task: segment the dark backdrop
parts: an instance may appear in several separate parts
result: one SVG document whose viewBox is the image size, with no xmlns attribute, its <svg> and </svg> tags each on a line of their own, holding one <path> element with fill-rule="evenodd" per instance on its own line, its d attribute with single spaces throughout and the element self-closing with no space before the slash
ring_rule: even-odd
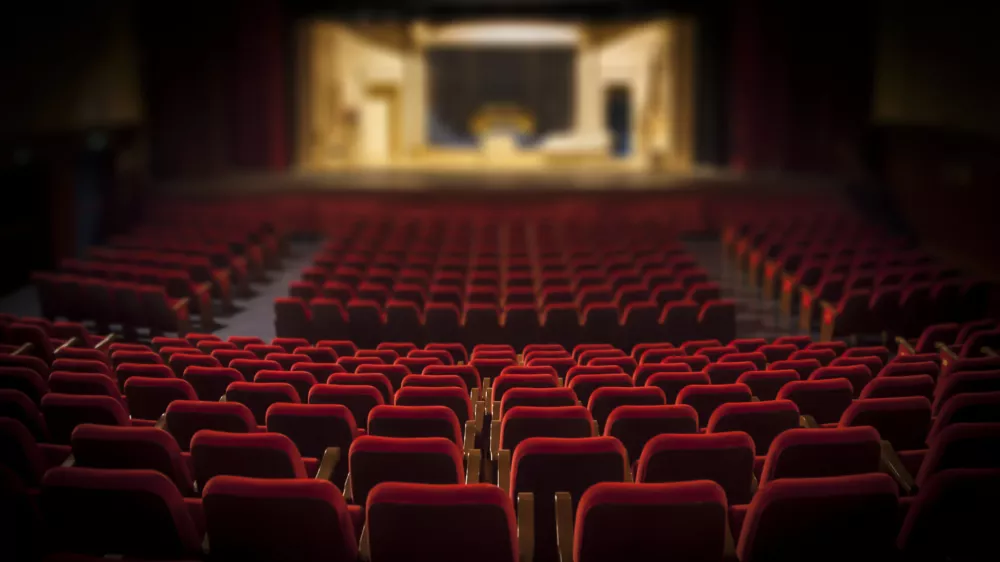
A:
<svg viewBox="0 0 1000 562">
<path fill-rule="evenodd" d="M 574 104 L 575 68 L 575 49 L 561 47 L 499 48 L 439 47 L 428 50 L 427 55 L 430 81 L 431 142 L 474 142 L 473 132 L 469 130 L 469 121 L 484 105 L 505 104 L 519 106 L 535 118 L 535 139 L 553 131 L 566 130 L 571 128 Z"/>
</svg>

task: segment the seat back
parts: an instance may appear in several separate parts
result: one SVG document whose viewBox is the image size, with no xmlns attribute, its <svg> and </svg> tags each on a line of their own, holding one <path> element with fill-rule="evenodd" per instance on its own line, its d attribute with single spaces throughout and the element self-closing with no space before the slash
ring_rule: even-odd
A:
<svg viewBox="0 0 1000 562">
<path fill-rule="evenodd" d="M 912 396 L 921 396 L 933 400 L 935 385 L 934 379 L 928 375 L 918 375 L 916 376 L 884 377 L 872 379 L 865 387 L 860 395 L 860 399 L 877 398 L 886 398 Z"/>
<path fill-rule="evenodd" d="M 596 374 L 594 375 L 578 375 L 571 380 L 568 386 L 575 393 L 582 404 L 589 404 L 590 397 L 597 390 L 601 388 L 620 387 L 633 387 L 632 377 L 625 374 Z"/>
<path fill-rule="evenodd" d="M 467 558 L 469 552 L 476 552 L 476 560 L 483 562 L 518 562 L 517 529 L 512 501 L 496 486 L 486 484 L 454 485 L 435 485 L 394 482 L 385 482 L 376 486 L 368 496 L 366 512 L 372 559 L 386 561 L 435 560 L 461 560 Z"/>
<path fill-rule="evenodd" d="M 372 409 L 384 403 L 382 394 L 374 386 L 366 385 L 342 384 L 318 384 L 313 387 L 309 396 L 308 404 L 341 404 L 349 409 L 359 427 L 367 428 L 369 415 Z"/>
<path fill-rule="evenodd" d="M 802 415 L 810 415 L 820 424 L 838 422 L 844 411 L 851 405 L 854 394 L 854 389 L 850 381 L 840 378 L 825 380 L 807 380 L 790 382 L 784 385 L 779 392 L 777 398 L 794 402 Z"/>
<path fill-rule="evenodd" d="M 778 480 L 759 490 L 749 508 L 741 530 L 737 546 L 737 554 L 742 562 L 786 562 L 806 560 L 826 561 L 861 560 L 872 562 L 892 559 L 898 507 L 897 487 L 891 476 L 876 473 L 824 478 L 797 478 Z"/>
<path fill-rule="evenodd" d="M 300 402 L 307 400 L 309 392 L 317 382 L 313 374 L 305 371 L 300 371 L 284 370 L 280 371 L 272 370 L 263 370 L 257 372 L 253 380 L 254 383 L 286 383 L 292 386 L 295 390 Z"/>
<path fill-rule="evenodd" d="M 699 420 L 703 426 L 708 423 L 715 409 L 722 404 L 733 402 L 750 402 L 752 397 L 750 388 L 743 384 L 737 383 L 726 385 L 692 385 L 684 387 L 677 395 L 677 404 L 689 404 L 697 411 Z"/>
<path fill-rule="evenodd" d="M 627 405 L 645 405 L 649 406 L 666 405 L 666 400 L 663 391 L 656 387 L 601 387 L 592 392 L 587 406 L 598 425 L 599 432 L 603 432 L 607 419 L 616 408 Z"/>
<path fill-rule="evenodd" d="M 460 425 L 464 427 L 466 422 L 473 418 L 473 407 L 469 395 L 463 388 L 449 387 L 414 387 L 401 388 L 395 395 L 395 404 L 401 406 L 445 406 L 454 412 Z"/>
<path fill-rule="evenodd" d="M 562 406 L 554 407 L 518 406 L 510 409 L 502 420 L 500 432 L 500 448 L 515 451 L 517 446 L 527 439 L 535 437 L 581 438 L 593 436 L 593 420 L 589 411 L 581 406 Z"/>
<path fill-rule="evenodd" d="M 790 429 L 779 435 L 773 442 L 764 464 L 760 480 L 761 486 L 780 478 L 810 478 L 879 472 L 881 449 L 879 434 L 874 428 L 866 426 L 833 429 Z"/>
<path fill-rule="evenodd" d="M 71 442 L 74 466 L 105 469 L 145 469 L 157 471 L 168 477 L 182 494 L 187 496 L 193 495 L 192 478 L 187 462 L 182 458 L 180 449 L 175 439 L 166 431 L 151 427 L 118 427 L 83 424 L 72 433 Z"/>
<path fill-rule="evenodd" d="M 1000 423 L 963 423 L 952 425 L 942 430 L 930 444 L 930 448 L 916 475 L 916 484 L 921 486 L 936 474 L 942 471 L 955 468 L 1000 468 Z"/>
<path fill-rule="evenodd" d="M 5 466 L 12 470 L 25 486 L 33 488 L 38 486 L 46 469 L 45 460 L 37 445 L 35 438 L 28 429 L 18 420 L 0 416 L 0 466 Z"/>
<path fill-rule="evenodd" d="M 41 408 L 53 442 L 63 444 L 68 444 L 73 430 L 78 424 L 89 423 L 102 425 L 123 426 L 130 425 L 129 418 L 120 400 L 107 396 L 96 396 L 74 395 L 50 393 L 43 397 L 41 403 Z"/>
<path fill-rule="evenodd" d="M 221 474 L 259 478 L 308 478 L 303 461 L 298 450 L 289 438 L 279 433 L 231 433 L 204 429 L 199 431 L 191 438 L 191 451 L 195 477 L 198 483 L 203 486 L 216 476 Z"/>
<path fill-rule="evenodd" d="M 625 446 L 631 464 L 639 459 L 643 449 L 650 440 L 657 435 L 674 433 L 685 434 L 697 433 L 698 429 L 697 413 L 692 407 L 685 405 L 642 406 L 624 405 L 612 411 L 607 420 L 603 435 L 617 438 Z"/>
<path fill-rule="evenodd" d="M 713 413 L 707 425 L 707 433 L 720 433 L 736 431 L 747 433 L 753 439 L 757 456 L 767 454 L 774 439 L 786 430 L 799 427 L 799 411 L 793 402 L 785 400 L 775 400 L 764 402 L 727 403 L 719 406 Z"/>
<path fill-rule="evenodd" d="M 143 559 L 186 558 L 199 556 L 202 538 L 175 484 L 162 473 L 152 470 L 103 469 L 69 467 L 57 467 L 45 474 L 40 499 L 41 509 L 54 541 L 53 550 L 73 552 L 98 556 L 114 554 Z"/>
<path fill-rule="evenodd" d="M 905 556 L 911 559 L 928 560 L 984 560 L 989 558 L 994 549 L 993 542 L 990 538 L 1000 523 L 995 507 L 1000 499 L 1000 469 L 952 469 L 942 471 L 930 478 L 920 490 L 902 525 L 898 540 L 898 546 Z"/>
<path fill-rule="evenodd" d="M 158 420 L 165 411 L 169 404 L 175 400 L 198 400 L 195 389 L 186 380 L 173 378 L 162 378 L 130 377 L 125 384 L 125 394 L 130 413 L 133 419 Z"/>
<path fill-rule="evenodd" d="M 5 417 L 13 419 L 23 424 L 37 441 L 49 441 L 49 433 L 44 419 L 38 405 L 31 400 L 27 395 L 17 390 L 5 389 L 0 389 L 0 417 Z"/>
<path fill-rule="evenodd" d="M 641 560 L 654 553 L 672 560 L 721 560 L 725 546 L 727 529 L 727 504 L 724 490 L 717 483 L 700 481 L 654 484 L 599 483 L 592 486 L 583 494 L 578 507 L 574 529 L 574 560 L 581 562 L 601 562 L 609 560 Z"/>
<path fill-rule="evenodd" d="M 1000 423 L 1000 392 L 983 392 L 962 394 L 954 396 L 945 403 L 934 422 L 928 435 L 928 439 L 932 439 L 944 429 L 953 424 L 962 423 Z"/>
<path fill-rule="evenodd" d="M 845 411 L 839 423 L 839 427 L 870 426 L 876 429 L 881 438 L 887 441 L 897 450 L 907 450 L 922 449 L 926 447 L 925 443 L 931 424 L 931 402 L 923 397 L 900 397 L 857 400 Z"/>
<path fill-rule="evenodd" d="M 665 434 L 654 437 L 646 445 L 639 459 L 636 476 L 636 482 L 653 483 L 704 480 L 711 480 L 719 484 L 725 491 L 729 502 L 733 504 L 744 503 L 750 500 L 755 451 L 753 441 L 748 434 L 741 432 L 710 434 Z"/>
<path fill-rule="evenodd" d="M 266 414 L 268 407 L 275 403 L 300 403 L 299 395 L 293 386 L 287 383 L 239 382 L 233 382 L 226 389 L 226 402 L 234 402 L 246 405 L 253 414 L 257 424 L 263 426 L 266 422 Z"/>
<path fill-rule="evenodd" d="M 357 557 L 356 533 L 342 495 L 332 483 L 314 479 L 263 479 L 223 475 L 213 478 L 205 487 L 203 495 L 206 529 L 210 535 L 213 556 L 225 560 L 255 560 L 270 562 L 297 560 L 305 562 L 353 562 Z"/>
<path fill-rule="evenodd" d="M 457 416 L 448 406 L 397 406 L 381 405 L 373 408 L 369 414 L 367 427 L 370 435 L 389 437 L 440 437 L 448 439 L 461 447 L 463 440 L 463 432 Z"/>
<path fill-rule="evenodd" d="M 429 484 L 460 484 L 464 482 L 463 459 L 461 449 L 451 440 L 438 437 L 400 438 L 367 435 L 356 439 L 350 449 L 349 462 L 354 502 L 365 503 L 371 490 L 382 482 L 405 482 Z"/>
<path fill-rule="evenodd" d="M 534 494 L 535 508 L 535 556 L 541 559 L 558 559 L 556 539 L 554 496 L 555 492 L 568 492 L 572 499 L 574 510 L 587 489 L 600 482 L 624 482 L 628 470 L 626 452 L 620 442 L 610 437 L 594 437 L 579 439 L 567 439 L 537 437 L 524 440 L 514 451 L 510 475 L 510 493 L 515 502 L 519 493 L 530 492 Z"/>
<path fill-rule="evenodd" d="M 166 429 L 175 439 L 183 452 L 189 450 L 191 440 L 194 434 L 203 429 L 207 429 L 237 433 L 248 433 L 256 431 L 257 427 L 252 412 L 243 404 L 232 402 L 212 402 L 179 400 L 171 403 L 166 409 Z"/>
</svg>

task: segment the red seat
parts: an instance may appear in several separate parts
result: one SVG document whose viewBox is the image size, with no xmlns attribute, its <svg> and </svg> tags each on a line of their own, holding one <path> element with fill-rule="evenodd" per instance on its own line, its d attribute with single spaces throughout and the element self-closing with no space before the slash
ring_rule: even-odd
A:
<svg viewBox="0 0 1000 562">
<path fill-rule="evenodd" d="M 638 461 L 644 447 L 652 438 L 660 434 L 678 433 L 683 434 L 693 434 L 698 432 L 698 420 L 697 413 L 692 407 L 685 405 L 641 406 L 624 405 L 614 409 L 608 417 L 603 434 L 619 439 L 625 447 L 629 458 L 633 463 Z"/>
<path fill-rule="evenodd" d="M 71 439 L 73 466 L 104 469 L 141 469 L 154 470 L 167 476 L 184 496 L 195 496 L 192 475 L 177 443 L 171 435 L 163 430 L 151 427 L 119 427 L 83 424 L 73 432 Z"/>
<path fill-rule="evenodd" d="M 268 431 L 283 434 L 293 442 L 301 454 L 307 457 L 322 459 L 328 447 L 338 447 L 343 458 L 355 439 L 360 436 L 353 414 L 346 406 L 335 404 L 304 404 L 276 403 L 268 409 L 266 419 Z M 348 470 L 347 463 L 342 461 L 338 463 L 333 474 L 333 482 L 343 489 Z"/>
<path fill-rule="evenodd" d="M 791 402 L 784 399 L 764 402 L 725 403 L 719 406 L 713 413 L 706 427 L 708 433 L 721 433 L 735 431 L 747 433 L 752 438 L 755 445 L 756 453 L 759 457 L 767 454 L 775 438 L 786 430 L 798 428 L 800 424 L 798 408 Z"/>
<path fill-rule="evenodd" d="M 451 408 L 444 406 L 397 406 L 382 405 L 373 407 L 368 417 L 368 434 L 386 437 L 444 437 L 459 446 L 463 446 L 463 430 L 458 418 Z"/>
<path fill-rule="evenodd" d="M 213 555 L 228 560 L 256 559 L 273 561 L 290 559 L 301 560 L 327 560 L 331 562 L 348 562 L 357 559 L 357 534 L 347 507 L 338 489 L 332 483 L 311 479 L 261 479 L 222 475 L 215 478 L 205 486 L 203 501 L 207 531 L 211 534 Z M 294 525 L 286 525 L 288 513 L 295 513 L 300 520 Z"/>
<path fill-rule="evenodd" d="M 776 398 L 784 400 L 790 400 L 797 405 L 801 414 L 811 416 L 820 424 L 837 423 L 844 411 L 851 405 L 854 395 L 854 390 L 850 380 L 838 378 L 825 380 L 793 381 L 783 385 Z"/>
<path fill-rule="evenodd" d="M 595 437 L 579 439 L 562 439 L 537 437 L 524 440 L 514 451 L 510 474 L 510 496 L 516 500 L 521 493 L 533 493 L 535 505 L 535 558 L 543 560 L 558 559 L 555 525 L 555 511 L 554 498 L 556 492 L 568 492 L 575 506 L 587 489 L 598 482 L 624 482 L 628 471 L 626 453 L 621 443 L 611 437 Z"/>
<path fill-rule="evenodd" d="M 368 384 L 328 384 L 316 384 L 311 390 L 308 399 L 310 404 L 339 404 L 349 408 L 360 428 L 367 428 L 369 415 L 372 409 L 384 403 L 384 398 L 377 388 Z"/>
<path fill-rule="evenodd" d="M 676 403 L 681 404 L 688 404 L 696 410 L 700 422 L 703 426 L 708 423 L 714 410 L 721 404 L 732 402 L 750 402 L 752 397 L 750 388 L 743 384 L 734 384 L 702 385 L 691 385 L 685 387 L 678 393 Z"/>
<path fill-rule="evenodd" d="M 649 377 L 646 381 L 645 386 L 654 386 L 660 388 L 664 393 L 668 404 L 676 403 L 680 393 L 684 388 L 694 385 L 710 385 L 711 382 L 707 374 L 703 372 L 681 372 L 675 373 L 665 372 L 660 372 Z"/>
<path fill-rule="evenodd" d="M 573 559 L 579 562 L 601 562 L 609 560 L 641 560 L 653 553 L 672 560 L 706 560 L 721 559 L 728 533 L 726 496 L 724 491 L 718 484 L 702 481 L 655 484 L 598 483 L 589 488 L 580 500 L 576 515 L 573 548 Z M 692 535 L 691 529 L 697 529 L 696 537 Z"/>
<path fill-rule="evenodd" d="M 92 396 L 49 393 L 41 399 L 41 408 L 53 442 L 61 444 L 68 444 L 73 430 L 76 426 L 85 423 L 119 426 L 130 426 L 129 417 L 123 406 L 120 398 L 113 398 L 109 396 Z"/>
<path fill-rule="evenodd" d="M 516 524 L 512 502 L 498 487 L 484 484 L 458 485 L 429 485 L 394 482 L 385 482 L 372 489 L 368 496 L 366 511 L 372 559 L 386 561 L 433 560 L 462 560 L 474 551 L 479 562 L 517 562 L 519 558 Z"/>
<path fill-rule="evenodd" d="M 842 378 L 847 380 L 851 383 L 855 397 L 859 397 L 871 380 L 871 374 L 867 367 L 863 365 L 854 365 L 852 366 L 834 366 L 822 367 L 813 371 L 807 380 L 825 380 Z"/>
<path fill-rule="evenodd" d="M 38 373 L 31 369 L 23 367 L 0 367 L 0 388 L 18 391 L 23 393 L 37 404 L 41 399 L 49 390 L 47 383 Z"/>
<path fill-rule="evenodd" d="M 1000 468 L 1000 424 L 992 423 L 961 423 L 951 425 L 936 434 L 925 457 L 921 463 L 915 478 L 917 486 L 921 487 L 935 475 L 944 470 L 959 468 L 986 468 L 993 469 Z"/>
<path fill-rule="evenodd" d="M 182 450 L 188 450 L 190 440 L 194 433 L 201 429 L 211 429 L 230 432 L 253 432 L 258 429 L 252 413 L 245 405 L 239 403 L 175 400 L 166 409 L 166 428 L 176 439 Z"/>
<path fill-rule="evenodd" d="M 744 503 L 750 500 L 754 461 L 754 443 L 748 434 L 740 432 L 711 434 L 666 434 L 653 437 L 645 446 L 639 459 L 635 482 L 646 483 L 658 483 L 703 480 L 713 480 L 725 490 L 728 501 L 732 504 Z"/>
<path fill-rule="evenodd" d="M 311 373 L 303 371 L 293 371 L 263 370 L 256 373 L 253 383 L 286 383 L 292 386 L 295 390 L 299 398 L 299 402 L 306 400 L 312 387 L 317 383 L 316 379 Z"/>
<path fill-rule="evenodd" d="M 165 412 L 169 404 L 175 400 L 197 400 L 198 398 L 195 390 L 190 383 L 182 379 L 166 378 L 131 377 L 125 383 L 125 395 L 132 418 L 144 420 L 158 420 Z"/>
<path fill-rule="evenodd" d="M 877 430 L 881 439 L 888 441 L 896 451 L 924 449 L 931 423 L 931 404 L 927 398 L 916 397 L 884 398 L 857 400 L 845 411 L 838 425 L 840 427 L 871 426 Z"/>
<path fill-rule="evenodd" d="M 601 387 L 593 391 L 588 402 L 588 408 L 598 424 L 598 430 L 603 432 L 607 420 L 614 410 L 619 407 L 628 405 L 647 406 L 666 405 L 666 400 L 663 391 L 656 387 Z"/>
<path fill-rule="evenodd" d="M 202 429 L 195 433 L 191 440 L 191 452 L 196 482 L 207 483 L 214 477 L 220 475 L 244 476 L 258 478 L 308 478 L 303 459 L 293 442 L 287 436 L 277 433 L 233 433 Z"/>
<path fill-rule="evenodd" d="M 809 560 L 887 560 L 894 555 L 894 540 L 897 523 L 898 499 L 897 486 L 887 474 L 863 474 L 825 478 L 797 478 L 780 480 L 761 488 L 746 511 L 736 550 L 741 562 Z"/>
<path fill-rule="evenodd" d="M 159 559 L 164 558 L 185 559 L 199 557 L 201 552 L 202 533 L 174 483 L 166 476 L 153 470 L 96 469 L 72 467 L 59 467 L 48 472 L 43 481 L 40 503 L 51 537 L 57 537 L 57 550 L 92 554 L 99 556 L 111 554 L 139 559 Z"/>
<path fill-rule="evenodd" d="M 879 433 L 872 427 L 861 426 L 835 429 L 788 429 L 775 438 L 765 460 L 760 480 L 761 489 L 774 480 L 786 478 L 810 478 L 870 473 L 880 471 L 881 447 Z"/>
<path fill-rule="evenodd" d="M 465 479 L 461 449 L 452 440 L 436 437 L 406 438 L 381 437 L 368 435 L 360 437 L 352 444 L 349 455 L 350 474 L 354 503 L 365 505 L 374 488 L 384 482 L 406 482 L 441 485 L 446 484 L 461 484 Z"/>
<path fill-rule="evenodd" d="M 191 366 L 185 370 L 183 380 L 187 381 L 194 388 L 199 400 L 210 401 L 217 401 L 224 395 L 229 385 L 234 382 L 245 382 L 244 375 L 237 368 Z M 247 366 L 244 370 L 248 372 L 257 371 Z M 242 360 L 237 360 L 232 363 L 237 363 Z"/>
<path fill-rule="evenodd" d="M 268 361 L 273 361 L 279 364 L 282 370 L 290 370 L 295 363 L 311 362 L 311 360 L 308 356 L 300 354 L 280 353 L 268 353 L 264 359 Z"/>
<path fill-rule="evenodd" d="M 731 362 L 727 363 L 714 363 L 707 366 L 703 371 L 708 374 L 712 384 L 733 384 L 738 382 L 738 380 L 743 373 L 756 370 L 756 365 L 751 362 Z"/>
<path fill-rule="evenodd" d="M 276 403 L 301 403 L 298 393 L 293 386 L 287 383 L 233 382 L 227 387 L 225 396 L 227 402 L 234 402 L 246 405 L 254 415 L 257 425 L 265 425 L 267 408 Z"/>
</svg>

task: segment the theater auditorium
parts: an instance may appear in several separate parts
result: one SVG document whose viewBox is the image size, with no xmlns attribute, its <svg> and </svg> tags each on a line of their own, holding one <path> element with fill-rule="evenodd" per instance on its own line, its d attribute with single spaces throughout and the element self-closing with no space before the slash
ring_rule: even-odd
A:
<svg viewBox="0 0 1000 562">
<path fill-rule="evenodd" d="M 37 2 L 5 6 L 4 87 L 0 89 L 0 171 L 5 207 L 0 240 L 0 560 L 16 562 L 393 562 L 985 562 L 998 559 L 1000 511 L 1000 237 L 996 224 L 1000 123 L 996 24 L 956 3 L 848 0 L 823 4 L 774 0 L 218 0 Z"/>
</svg>

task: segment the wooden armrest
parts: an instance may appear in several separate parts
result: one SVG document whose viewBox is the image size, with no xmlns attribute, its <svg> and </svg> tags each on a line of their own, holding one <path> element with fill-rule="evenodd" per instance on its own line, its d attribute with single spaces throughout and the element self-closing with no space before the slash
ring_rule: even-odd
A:
<svg viewBox="0 0 1000 562">
<path fill-rule="evenodd" d="M 510 488 L 511 451 L 507 450 L 499 450 L 497 461 L 498 473 L 498 486 L 503 490 L 505 494 L 509 494 Z"/>
<path fill-rule="evenodd" d="M 497 401 L 487 402 L 489 404 L 489 408 L 492 420 L 499 420 L 501 417 L 501 402 Z"/>
<path fill-rule="evenodd" d="M 187 297 L 183 297 L 178 299 L 174 302 L 172 306 L 172 310 L 176 312 L 180 310 L 188 308 L 189 301 Z"/>
<path fill-rule="evenodd" d="M 349 472 L 344 483 L 343 495 L 344 499 L 349 503 L 353 501 L 353 497 L 352 478 Z"/>
<path fill-rule="evenodd" d="M 751 401 L 754 402 L 760 402 L 760 398 L 756 396 L 751 396 Z"/>
<path fill-rule="evenodd" d="M 942 356 L 943 360 L 955 361 L 959 358 L 957 354 L 953 351 L 949 345 L 943 342 L 935 342 L 935 348 L 938 349 Z"/>
<path fill-rule="evenodd" d="M 799 330 L 808 333 L 812 328 L 813 311 L 815 308 L 815 296 L 814 289 L 802 285 L 799 289 L 799 298 L 800 302 L 799 311 Z"/>
<path fill-rule="evenodd" d="M 207 555 L 210 554 L 210 548 L 209 537 L 207 533 L 206 533 L 203 539 L 201 547 L 202 548 L 202 552 Z"/>
<path fill-rule="evenodd" d="M 751 474 L 751 484 L 750 488 L 751 496 L 756 493 L 759 487 L 759 482 L 755 474 Z"/>
<path fill-rule="evenodd" d="M 201 296 L 205 294 L 210 293 L 212 286 L 211 282 L 203 282 L 195 286 L 195 293 L 197 296 Z"/>
<path fill-rule="evenodd" d="M 475 439 L 477 433 L 474 420 L 467 420 L 465 424 L 463 450 L 467 452 L 475 449 Z"/>
<path fill-rule="evenodd" d="M 490 435 L 490 460 L 495 463 L 498 461 L 498 456 L 500 449 L 500 440 L 501 420 L 494 420 L 491 422 Z"/>
<path fill-rule="evenodd" d="M 109 345 L 117 339 L 117 334 L 113 333 L 109 334 L 96 345 L 95 344 L 94 348 L 99 350 Z"/>
<path fill-rule="evenodd" d="M 897 353 L 901 355 L 915 355 L 915 350 L 913 346 L 905 337 L 901 336 L 896 336 L 895 340 L 897 344 Z"/>
<path fill-rule="evenodd" d="M 470 401 L 474 404 L 481 401 L 480 399 L 481 391 L 479 388 L 473 388 L 470 392 Z"/>
<path fill-rule="evenodd" d="M 167 428 L 167 417 L 165 412 L 159 418 L 154 426 L 154 427 L 159 429 L 166 430 Z"/>
<path fill-rule="evenodd" d="M 837 309 L 837 305 L 826 300 L 820 300 L 819 303 L 824 312 L 830 312 L 836 315 Z"/>
<path fill-rule="evenodd" d="M 466 472 L 466 484 L 474 484 L 480 482 L 480 478 L 482 462 L 482 455 L 481 451 L 473 449 L 466 452 L 467 465 Z"/>
<path fill-rule="evenodd" d="M 26 342 L 10 353 L 10 355 L 24 355 L 28 353 L 33 347 L 33 346 L 30 342 Z"/>
<path fill-rule="evenodd" d="M 596 420 L 592 420 L 591 424 L 592 426 L 592 436 L 594 437 L 598 437 L 600 436 L 598 424 Z"/>
<path fill-rule="evenodd" d="M 984 346 L 980 349 L 984 356 L 989 357 L 995 357 L 998 355 L 997 353 L 992 347 L 988 346 Z"/>
<path fill-rule="evenodd" d="M 359 560 L 366 562 L 371 560 L 371 554 L 369 532 L 366 524 L 364 525 L 359 542 L 358 549 Z"/>
<path fill-rule="evenodd" d="M 818 428 L 819 425 L 813 416 L 809 415 L 801 415 L 799 419 L 800 421 L 800 427 L 805 428 Z"/>
<path fill-rule="evenodd" d="M 74 455 L 70 454 L 60 465 L 60 466 L 65 467 L 71 467 L 75 465 L 75 460 Z"/>
<path fill-rule="evenodd" d="M 820 341 L 824 342 L 833 340 L 835 332 L 835 325 L 838 314 L 836 305 L 822 299 L 819 304 L 822 310 L 822 314 L 820 324 Z"/>
<path fill-rule="evenodd" d="M 535 542 L 534 533 L 534 498 L 532 493 L 526 492 L 518 493 L 517 500 L 517 515 L 519 555 L 520 562 L 533 562 Z"/>
<path fill-rule="evenodd" d="M 336 467 L 340 460 L 341 456 L 341 451 L 339 447 L 327 447 L 324 452 L 320 465 L 315 476 L 316 479 L 337 483 L 332 481 Z"/>
<path fill-rule="evenodd" d="M 574 532 L 574 522 L 571 495 L 567 492 L 555 492 L 555 514 L 556 536 L 560 562 L 573 562 Z"/>
<path fill-rule="evenodd" d="M 916 487 L 915 480 L 906 468 L 890 443 L 885 440 L 881 440 L 881 453 L 880 462 L 882 470 L 892 476 L 906 495 L 913 493 Z"/>
<path fill-rule="evenodd" d="M 219 399 L 218 401 L 221 402 L 227 402 L 227 397 L 224 395 L 222 395 Z"/>
<path fill-rule="evenodd" d="M 60 351 L 65 349 L 70 348 L 77 344 L 80 340 L 75 336 L 73 336 L 64 342 L 64 343 L 54 350 L 54 354 L 58 355 Z"/>
<path fill-rule="evenodd" d="M 722 558 L 723 562 L 738 562 L 738 558 L 736 552 L 736 541 L 731 530 L 728 513 L 725 519 L 724 546 L 723 556 Z"/>
<path fill-rule="evenodd" d="M 487 404 L 491 403 L 492 396 L 491 379 L 488 377 L 482 379 L 482 384 L 484 400 Z"/>
<path fill-rule="evenodd" d="M 473 401 L 474 407 L 474 418 L 475 428 L 477 433 L 481 433 L 483 428 L 485 415 L 485 403 L 481 401 Z"/>
</svg>

